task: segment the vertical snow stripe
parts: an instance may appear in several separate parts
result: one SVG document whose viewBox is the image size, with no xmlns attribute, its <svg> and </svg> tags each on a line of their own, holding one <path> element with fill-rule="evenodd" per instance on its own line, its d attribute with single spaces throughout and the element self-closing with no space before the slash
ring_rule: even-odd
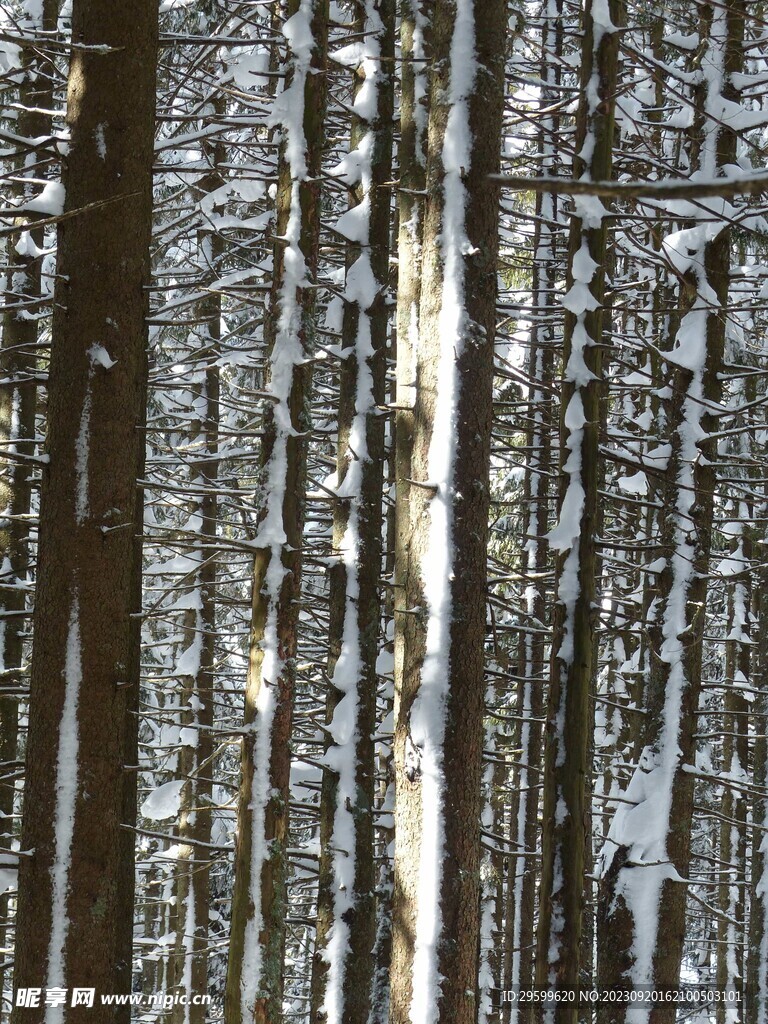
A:
<svg viewBox="0 0 768 1024">
<path fill-rule="evenodd" d="M 66 947 L 69 925 L 67 904 L 78 784 L 78 707 L 82 677 L 79 595 L 75 587 L 73 594 L 65 661 L 65 693 L 60 726 L 56 776 L 55 829 L 55 854 L 51 870 L 52 908 L 51 930 L 45 988 L 60 988 L 65 986 Z M 45 1024 L 60 1024 L 64 1018 L 63 1006 L 46 1007 Z"/>
<path fill-rule="evenodd" d="M 443 273 L 440 319 L 441 347 L 437 375 L 435 411 L 428 457 L 428 477 L 435 490 L 429 509 L 430 519 L 428 548 L 424 558 L 424 594 L 427 610 L 426 648 L 419 691 L 411 713 L 411 739 L 420 752 L 422 815 L 419 873 L 419 901 L 417 909 L 413 967 L 413 993 L 410 1010 L 411 1024 L 436 1024 L 439 1014 L 440 981 L 437 949 L 443 926 L 440 897 L 445 850 L 444 781 L 443 770 L 446 708 L 450 676 L 451 583 L 454 563 L 453 532 L 454 474 L 456 453 L 458 388 L 457 361 L 463 350 L 466 322 L 463 256 L 469 250 L 465 222 L 466 192 L 462 176 L 472 163 L 472 142 L 468 104 L 476 80 L 474 0 L 457 0 L 452 38 L 448 118 L 442 150 L 444 207 L 441 249 Z"/>
<path fill-rule="evenodd" d="M 88 494 L 88 466 L 90 439 L 90 422 L 92 402 L 91 393 L 91 384 L 92 368 L 88 378 L 83 405 L 78 436 L 76 441 L 75 456 L 75 474 L 76 480 L 75 503 L 75 515 L 76 521 L 79 525 L 83 524 L 88 514 L 89 499 Z"/>
</svg>

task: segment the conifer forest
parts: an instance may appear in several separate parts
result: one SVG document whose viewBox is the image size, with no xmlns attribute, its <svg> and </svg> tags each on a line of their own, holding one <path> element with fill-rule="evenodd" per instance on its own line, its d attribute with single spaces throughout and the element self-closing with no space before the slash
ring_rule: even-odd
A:
<svg viewBox="0 0 768 1024">
<path fill-rule="evenodd" d="M 745 0 L 0 0 L 0 1024 L 768 1024 L 768 3 Z"/>
</svg>

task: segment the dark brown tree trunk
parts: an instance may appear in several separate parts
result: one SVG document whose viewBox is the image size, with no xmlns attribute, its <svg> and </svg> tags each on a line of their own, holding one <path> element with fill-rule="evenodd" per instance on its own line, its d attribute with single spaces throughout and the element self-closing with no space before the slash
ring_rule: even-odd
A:
<svg viewBox="0 0 768 1024">
<path fill-rule="evenodd" d="M 137 602 L 140 565 L 136 536 L 141 513 L 136 484 L 143 466 L 148 291 L 158 5 L 156 0 L 117 5 L 108 0 L 74 0 L 67 115 L 72 134 L 64 171 L 67 211 L 84 209 L 60 226 L 48 403 L 49 421 L 42 489 L 39 558 L 22 849 L 33 851 L 20 865 L 16 987 L 94 987 L 98 993 L 130 992 L 133 913 L 133 835 L 123 829 L 125 812 L 135 801 L 136 772 L 124 772 L 124 764 L 136 765 L 131 711 L 139 701 L 134 670 L 138 659 Z M 16 1010 L 19 1020 L 115 1021 L 115 1007 L 101 1007 L 97 996 L 94 1007 Z"/>
</svg>

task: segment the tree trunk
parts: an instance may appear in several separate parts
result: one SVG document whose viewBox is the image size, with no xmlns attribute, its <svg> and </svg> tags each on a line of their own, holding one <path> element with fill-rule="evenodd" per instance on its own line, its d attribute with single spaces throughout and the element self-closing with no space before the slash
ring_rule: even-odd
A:
<svg viewBox="0 0 768 1024">
<path fill-rule="evenodd" d="M 443 1020 L 468 1024 L 477 1016 L 480 872 L 481 765 L 483 740 L 486 571 L 499 197 L 488 177 L 499 167 L 506 5 L 499 0 L 440 2 L 433 5 L 426 214 L 424 223 L 420 327 L 416 356 L 408 535 L 401 551 L 405 596 L 398 594 L 398 614 L 407 620 L 401 661 L 396 663 L 395 804 L 395 876 L 391 1024 Z"/>
<path fill-rule="evenodd" d="M 395 498 L 394 639 L 395 714 L 400 698 L 398 691 L 403 676 L 407 653 L 414 645 L 417 626 L 415 618 L 409 611 L 413 588 L 410 547 L 412 539 L 411 506 L 412 463 L 416 396 L 416 352 L 418 348 L 421 311 L 421 277 L 426 175 L 428 90 L 425 63 L 427 21 L 422 0 L 405 0 L 401 5 L 401 69 L 398 214 L 398 264 L 396 330 Z M 407 1021 L 411 993 L 409 973 L 405 962 L 399 969 L 397 959 L 412 940 L 417 892 L 417 875 L 413 872 L 397 872 L 393 864 L 392 925 L 389 939 L 391 960 L 390 981 L 390 1012 L 395 1020 Z M 395 763 L 404 761 L 406 732 L 396 729 L 393 741 L 393 758 Z M 409 839 L 402 835 L 399 839 L 400 858 L 410 859 L 404 845 Z M 395 971 L 399 982 L 393 985 Z"/>
<path fill-rule="evenodd" d="M 74 0 L 67 115 L 72 134 L 64 174 L 66 212 L 102 203 L 61 223 L 49 387 L 48 463 L 43 473 L 39 556 L 22 849 L 35 852 L 20 864 L 15 986 L 53 988 L 95 987 L 97 993 L 130 992 L 133 889 L 133 834 L 122 829 L 125 811 L 135 804 L 136 772 L 122 769 L 137 762 L 133 742 L 138 691 L 133 673 L 138 660 L 137 602 L 140 565 L 136 535 L 142 518 L 136 483 L 143 469 L 149 255 L 151 229 L 157 15 L 156 0 L 117 6 L 109 0 Z M 97 996 L 93 1009 L 81 1006 L 14 1010 L 19 1021 L 115 1021 L 115 1008 L 101 1007 Z"/>
<path fill-rule="evenodd" d="M 319 251 L 320 177 L 325 103 L 328 0 L 289 0 L 284 33 L 292 48 L 289 74 L 285 89 L 277 99 L 275 116 L 283 121 L 286 136 L 281 151 L 277 192 L 277 217 L 271 309 L 265 323 L 270 363 L 268 387 L 273 399 L 267 411 L 262 456 L 263 500 L 254 566 L 249 670 L 245 703 L 245 717 L 232 916 L 225 1004 L 226 1024 L 276 1024 L 281 1019 L 285 936 L 290 755 L 305 499 L 307 442 L 310 423 L 311 356 L 314 350 L 315 289 L 305 285 L 316 278 Z"/>
<path fill-rule="evenodd" d="M 24 649 L 27 638 L 27 608 L 31 554 L 29 527 L 34 469 L 37 396 L 35 374 L 41 292 L 42 251 L 44 247 L 44 230 L 34 226 L 34 220 L 21 215 L 16 224 L 28 226 L 8 247 L 8 265 L 3 317 L 0 374 L 6 383 L 0 384 L 0 450 L 11 449 L 14 458 L 2 459 L 0 477 L 0 561 L 5 567 L 0 578 L 0 668 L 6 675 L 0 698 L 0 761 L 4 766 L 0 795 L 0 816 L 3 820 L 3 846 L 10 850 L 13 836 L 12 826 L 18 771 L 19 695 L 28 671 L 24 665 Z M 52 130 L 50 111 L 53 105 L 53 67 L 42 51 L 31 46 L 22 49 L 23 75 L 19 88 L 19 112 L 15 128 L 16 134 L 26 140 L 48 140 Z M 24 179 L 40 177 L 38 162 L 45 154 L 40 147 L 16 159 L 18 182 L 12 187 L 19 205 L 33 198 L 37 187 Z M 45 0 L 37 18 L 21 26 L 33 35 L 36 31 L 49 32 L 55 29 L 58 13 L 58 0 Z M 0 948 L 9 945 L 10 934 L 8 894 L 0 895 Z M 4 971 L 0 969 L 0 996 L 3 991 Z"/>
<path fill-rule="evenodd" d="M 385 402 L 388 314 L 385 296 L 389 271 L 390 190 L 382 185 L 391 179 L 395 0 L 358 0 L 354 29 L 366 39 L 355 97 L 372 105 L 371 114 L 353 114 L 350 150 L 357 154 L 357 170 L 344 180 L 353 188 L 353 208 L 337 223 L 337 230 L 350 239 L 347 249 L 347 283 L 343 324 L 338 427 L 337 484 L 333 539 L 335 562 L 330 574 L 329 688 L 326 717 L 328 730 L 320 809 L 320 862 L 317 935 L 312 973 L 311 1020 L 339 1024 L 366 1024 L 370 1015 L 375 934 L 374 794 L 377 675 L 381 615 L 379 583 L 382 569 L 384 422 L 380 411 Z"/>
</svg>

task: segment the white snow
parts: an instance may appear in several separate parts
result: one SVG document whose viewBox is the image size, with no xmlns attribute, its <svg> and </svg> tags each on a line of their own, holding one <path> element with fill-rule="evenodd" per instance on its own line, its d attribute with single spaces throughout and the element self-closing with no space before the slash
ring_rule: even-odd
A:
<svg viewBox="0 0 768 1024">
<path fill-rule="evenodd" d="M 28 212 L 35 212 L 50 216 L 59 216 L 64 212 L 65 200 L 65 191 L 62 182 L 48 182 L 40 195 L 24 204 L 22 209 Z"/>
<path fill-rule="evenodd" d="M 181 792 L 184 785 L 184 780 L 173 780 L 160 786 L 147 796 L 141 805 L 140 812 L 142 816 L 150 820 L 160 821 L 178 816 L 181 799 Z"/>
<path fill-rule="evenodd" d="M 106 160 L 107 152 L 105 133 L 105 124 L 99 123 L 94 130 L 94 137 L 97 153 L 102 162 Z"/>
<path fill-rule="evenodd" d="M 116 364 L 117 360 L 111 358 L 106 348 L 103 345 L 95 344 L 87 351 L 92 365 L 98 365 L 108 370 Z"/>
<path fill-rule="evenodd" d="M 78 525 L 82 525 L 85 521 L 89 511 L 88 476 L 88 466 L 90 442 L 90 423 L 92 403 L 91 390 L 91 377 L 89 373 L 83 404 L 78 434 L 75 445 L 75 518 Z"/>
<path fill-rule="evenodd" d="M 411 736 L 418 755 L 421 775 L 422 819 L 413 967 L 413 993 L 409 1014 L 412 1024 L 435 1024 L 439 1017 L 440 976 L 437 965 L 437 948 L 443 925 L 439 902 L 445 839 L 443 766 L 447 689 L 450 672 L 451 583 L 454 563 L 453 536 L 453 489 L 458 385 L 456 362 L 463 349 L 466 324 L 463 257 L 470 250 L 465 227 L 466 193 L 462 178 L 471 165 L 471 131 L 469 123 L 468 100 L 476 84 L 474 5 L 470 0 L 458 0 L 451 44 L 448 117 L 442 154 L 444 173 L 444 202 L 441 241 L 443 276 L 440 321 L 441 348 L 437 370 L 436 400 L 427 468 L 428 478 L 436 489 L 429 508 L 429 538 L 422 565 L 427 616 L 426 647 L 419 690 L 410 715 Z"/>
<path fill-rule="evenodd" d="M 64 700 L 59 728 L 55 794 L 55 844 L 54 859 L 51 871 L 51 927 L 45 988 L 61 988 L 65 986 L 66 946 L 69 928 L 68 900 L 71 864 L 71 854 L 79 780 L 78 761 L 79 748 L 78 707 L 83 679 L 79 611 L 79 595 L 76 586 L 73 590 L 64 669 Z M 61 1024 L 65 1018 L 62 1006 L 48 1006 L 45 1012 L 45 1024 Z"/>
</svg>

